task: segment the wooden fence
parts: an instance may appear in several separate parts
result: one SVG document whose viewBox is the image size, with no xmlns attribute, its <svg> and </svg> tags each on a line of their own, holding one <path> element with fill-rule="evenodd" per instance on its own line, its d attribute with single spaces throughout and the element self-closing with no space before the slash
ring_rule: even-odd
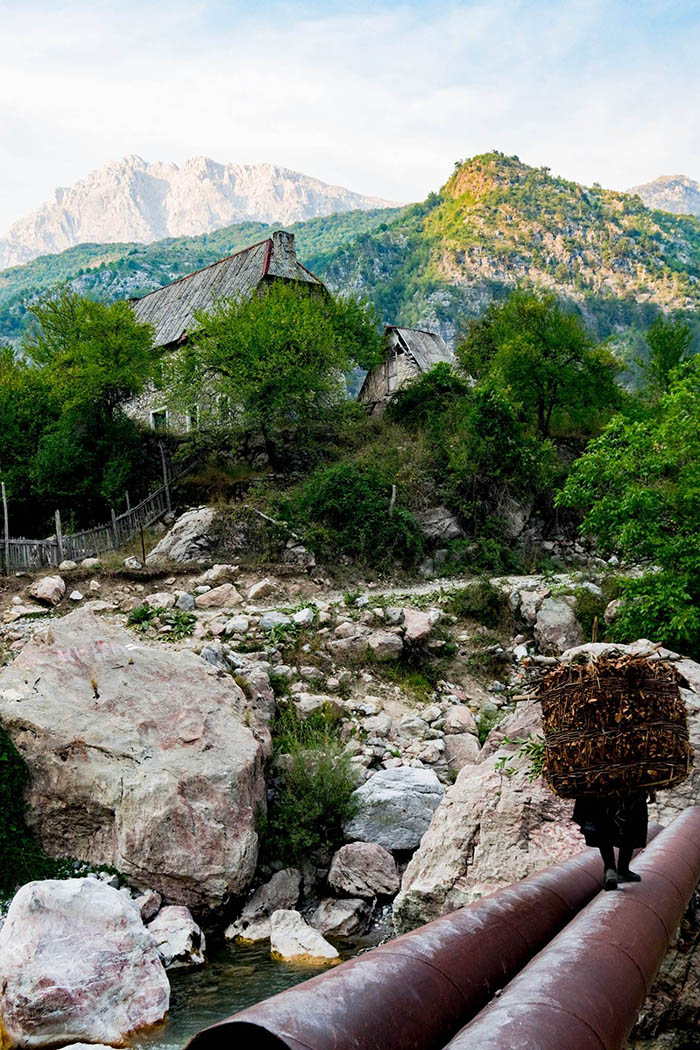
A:
<svg viewBox="0 0 700 1050">
<path fill-rule="evenodd" d="M 46 566 L 57 566 L 64 560 L 79 561 L 88 557 L 98 557 L 106 552 L 119 549 L 171 510 L 170 484 L 176 477 L 163 455 L 162 460 L 164 484 L 132 508 L 127 500 L 127 511 L 117 516 L 113 510 L 110 523 L 72 534 L 62 534 L 60 516 L 56 511 L 56 534 L 52 537 L 42 540 L 8 537 L 7 506 L 3 483 L 2 492 L 4 509 L 5 530 L 0 557 L 4 574 L 8 575 L 12 572 L 37 569 Z"/>
</svg>

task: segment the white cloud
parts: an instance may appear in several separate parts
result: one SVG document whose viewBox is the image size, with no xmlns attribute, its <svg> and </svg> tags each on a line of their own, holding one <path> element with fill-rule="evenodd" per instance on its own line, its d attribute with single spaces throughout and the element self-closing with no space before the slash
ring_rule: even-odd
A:
<svg viewBox="0 0 700 1050">
<path fill-rule="evenodd" d="M 570 177 L 622 188 L 664 172 L 682 171 L 700 178 L 700 134 L 694 105 L 699 79 L 695 58 L 700 20 L 681 20 L 683 3 L 632 5 L 595 0 L 500 0 L 496 2 L 362 7 L 327 4 L 317 10 L 286 4 L 134 2 L 71 0 L 58 4 L 0 0 L 0 25 L 3 61 L 0 67 L 0 230 L 45 199 L 56 185 L 72 183 L 106 161 L 134 151 L 149 159 L 180 160 L 199 153 L 221 160 L 271 160 L 358 190 L 400 200 L 419 199 L 445 181 L 456 158 L 497 147 Z"/>
</svg>

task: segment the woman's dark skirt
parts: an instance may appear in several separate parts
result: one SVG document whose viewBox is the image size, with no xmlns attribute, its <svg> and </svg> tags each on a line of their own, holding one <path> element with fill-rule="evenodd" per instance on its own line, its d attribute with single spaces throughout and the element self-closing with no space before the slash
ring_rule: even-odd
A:
<svg viewBox="0 0 700 1050">
<path fill-rule="evenodd" d="M 648 818 L 646 792 L 613 797 L 597 798 L 584 798 L 576 800 L 573 816 L 573 820 L 578 824 L 588 846 L 597 847 L 608 845 L 637 849 L 646 846 Z"/>
</svg>

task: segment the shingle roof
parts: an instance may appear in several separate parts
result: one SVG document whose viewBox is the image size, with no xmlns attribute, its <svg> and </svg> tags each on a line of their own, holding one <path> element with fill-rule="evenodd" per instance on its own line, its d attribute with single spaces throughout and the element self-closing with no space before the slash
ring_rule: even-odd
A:
<svg viewBox="0 0 700 1050">
<path fill-rule="evenodd" d="M 300 281 L 309 284 L 322 285 L 321 281 L 307 270 L 296 260 L 293 235 L 277 230 L 273 236 L 208 266 L 185 276 L 132 302 L 132 306 L 138 320 L 152 325 L 155 331 L 154 346 L 164 346 L 181 341 L 196 323 L 194 319 L 195 311 L 207 311 L 219 301 L 230 299 L 242 300 L 250 297 L 264 278 L 277 278 Z"/>
<path fill-rule="evenodd" d="M 386 331 L 395 331 L 407 351 L 415 360 L 421 371 L 426 371 L 438 363 L 454 364 L 454 357 L 452 352 L 439 334 L 423 330 L 403 328 L 395 326 L 388 326 Z"/>
</svg>

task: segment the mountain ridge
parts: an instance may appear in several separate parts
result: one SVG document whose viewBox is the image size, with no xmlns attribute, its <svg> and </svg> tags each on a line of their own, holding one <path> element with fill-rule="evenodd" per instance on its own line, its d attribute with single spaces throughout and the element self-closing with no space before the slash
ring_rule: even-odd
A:
<svg viewBox="0 0 700 1050">
<path fill-rule="evenodd" d="M 255 221 L 282 225 L 339 212 L 396 206 L 391 202 L 354 192 L 275 164 L 223 164 L 205 156 L 194 156 L 180 165 L 169 162 L 149 162 L 134 153 L 100 167 L 70 187 L 58 187 L 47 201 L 12 225 L 0 242 L 0 268 L 18 265 L 48 253 L 59 252 L 82 243 L 150 243 L 170 237 L 202 235 L 240 222 Z"/>
<path fill-rule="evenodd" d="M 527 166 L 517 159 L 493 151 L 460 163 L 438 192 L 430 194 L 425 201 L 398 209 L 346 213 L 292 224 L 300 260 L 334 291 L 360 294 L 374 303 L 382 321 L 438 331 L 447 341 L 455 341 L 466 319 L 480 314 L 492 299 L 502 297 L 516 284 L 544 287 L 581 312 L 595 336 L 630 343 L 628 358 L 637 356 L 643 342 L 641 334 L 660 310 L 684 312 L 692 321 L 700 305 L 700 223 L 696 218 L 647 209 L 637 196 L 578 184 L 552 176 L 548 169 Z M 105 300 L 141 294 L 268 235 L 269 227 L 249 222 L 200 237 L 172 239 L 145 245 L 88 245 L 0 273 L 0 335 L 16 340 L 24 327 L 26 306 L 33 298 L 63 280 L 79 291 Z"/>
<path fill-rule="evenodd" d="M 676 214 L 687 214 L 700 217 L 700 183 L 684 175 L 664 175 L 650 182 L 630 188 L 629 193 L 638 195 L 645 205 L 650 208 L 667 211 Z"/>
</svg>

